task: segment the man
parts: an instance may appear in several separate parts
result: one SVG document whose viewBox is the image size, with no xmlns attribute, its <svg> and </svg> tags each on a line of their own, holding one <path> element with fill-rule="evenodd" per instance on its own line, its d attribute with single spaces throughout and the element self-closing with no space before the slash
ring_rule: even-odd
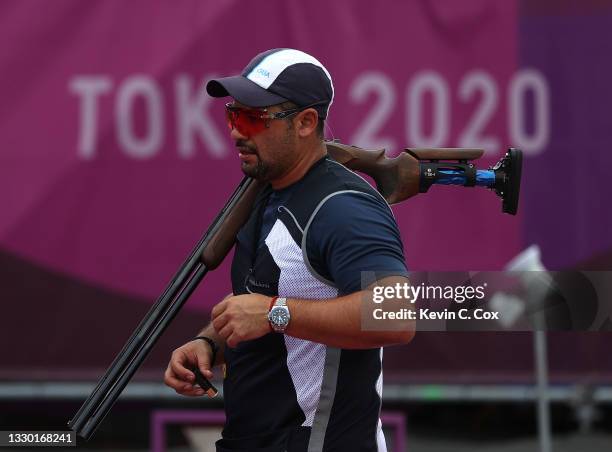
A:
<svg viewBox="0 0 612 452">
<path fill-rule="evenodd" d="M 165 374 L 165 383 L 187 397 L 205 394 L 194 382 L 193 368 L 197 365 L 207 379 L 212 377 L 212 366 L 225 363 L 224 396 L 226 422 L 222 439 L 217 442 L 217 451 L 386 451 L 379 418 L 382 384 L 382 345 L 409 342 L 415 332 L 412 324 L 401 332 L 361 331 L 361 302 L 368 292 L 362 288 L 362 272 L 379 272 L 406 277 L 402 243 L 392 212 L 382 197 L 360 177 L 327 157 L 322 128 L 335 92 L 326 67 L 310 55 L 293 49 L 273 49 L 255 56 L 240 75 L 209 81 L 206 91 L 213 97 L 231 96 L 234 101 L 226 105 L 228 121 L 244 174 L 269 183 L 259 196 L 249 220 L 239 232 L 232 267 L 233 294 L 213 307 L 211 323 L 192 341 L 175 350 Z"/>
</svg>

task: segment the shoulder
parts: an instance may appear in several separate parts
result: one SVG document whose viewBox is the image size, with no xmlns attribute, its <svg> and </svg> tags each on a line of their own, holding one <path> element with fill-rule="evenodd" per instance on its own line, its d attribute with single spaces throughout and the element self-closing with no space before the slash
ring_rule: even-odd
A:
<svg viewBox="0 0 612 452">
<path fill-rule="evenodd" d="M 324 230 L 328 233 L 333 233 L 333 229 L 349 227 L 353 230 L 361 230 L 379 225 L 384 225 L 396 229 L 397 225 L 391 209 L 383 198 L 374 194 L 361 191 L 347 189 L 349 190 L 340 190 L 330 194 L 319 205 L 311 217 L 306 229 Z"/>
<path fill-rule="evenodd" d="M 381 194 L 361 176 L 328 157 L 320 169 L 316 177 L 310 179 L 309 184 L 312 188 L 311 197 L 319 201 L 312 212 L 311 221 L 322 211 L 335 217 L 340 217 L 338 210 L 343 213 L 350 213 L 352 217 L 360 214 L 361 209 L 369 210 L 374 209 L 392 215 L 391 208 Z"/>
<path fill-rule="evenodd" d="M 357 173 L 347 168 L 343 165 L 328 157 L 326 160 L 326 167 L 325 165 L 326 174 L 336 181 L 335 186 L 349 190 L 352 189 L 374 195 L 382 201 L 386 203 L 381 195 L 377 192 L 375 188 Z"/>
<path fill-rule="evenodd" d="M 386 203 L 367 193 L 357 192 L 347 192 L 336 194 L 327 200 L 312 218 L 304 232 L 303 251 L 312 271 L 327 281 L 331 281 L 343 293 L 350 293 L 360 289 L 362 271 L 373 271 L 401 275 L 407 275 L 400 231 L 390 209 Z"/>
<path fill-rule="evenodd" d="M 345 250 L 358 250 L 371 252 L 382 247 L 391 247 L 399 250 L 403 249 L 400 231 L 390 208 L 386 203 L 368 193 L 358 192 L 342 192 L 330 197 L 312 216 L 304 232 L 307 246 L 310 251 L 324 255 L 335 253 Z"/>
</svg>

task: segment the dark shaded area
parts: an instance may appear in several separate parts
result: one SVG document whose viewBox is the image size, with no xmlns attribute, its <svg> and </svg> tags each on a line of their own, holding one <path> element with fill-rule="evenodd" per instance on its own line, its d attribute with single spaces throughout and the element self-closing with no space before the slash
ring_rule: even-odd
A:
<svg viewBox="0 0 612 452">
<path fill-rule="evenodd" d="M 434 437 L 461 440 L 495 441 L 537 436 L 537 415 L 535 404 L 523 403 L 498 403 L 494 404 L 461 402 L 462 403 L 411 404 L 407 414 L 409 433 L 424 437 Z M 576 422 L 573 410 L 565 404 L 553 404 L 551 408 L 552 418 L 552 428 L 557 434 L 567 433 L 575 430 L 578 426 Z"/>
<path fill-rule="evenodd" d="M 406 414 L 408 443 L 420 438 L 443 441 L 457 441 L 458 445 L 476 441 L 479 446 L 494 445 L 499 442 L 536 437 L 536 412 L 534 403 L 411 403 L 407 404 L 385 404 L 383 409 L 391 411 L 402 411 Z M 200 399 L 186 399 L 181 400 L 129 401 L 119 401 L 89 443 L 78 438 L 78 449 L 99 450 L 133 449 L 150 450 L 150 416 L 154 410 L 173 409 L 197 410 L 202 409 L 222 409 L 220 404 Z M 78 407 L 77 402 L 42 401 L 37 403 L 27 402 L 12 402 L 4 405 L 0 418 L 0 426 L 4 430 L 65 430 L 65 422 Z M 579 427 L 572 406 L 554 403 L 551 407 L 551 418 L 553 433 L 557 439 L 576 433 Z M 593 425 L 592 433 L 612 431 L 612 406 L 604 405 L 599 408 L 599 420 Z M 188 443 L 183 431 L 183 425 L 168 425 L 166 430 L 167 438 L 166 444 L 171 447 L 185 447 Z M 391 441 L 392 435 L 389 431 L 386 438 Z M 34 411 L 37 415 L 31 416 Z"/>
<path fill-rule="evenodd" d="M 604 251 L 597 253 L 582 261 L 574 266 L 575 269 L 583 271 L 604 271 L 612 269 L 612 248 Z"/>
<path fill-rule="evenodd" d="M 200 399 L 185 398 L 180 400 L 124 401 L 120 400 L 102 423 L 91 440 L 87 442 L 80 438 L 76 439 L 79 449 L 99 449 L 103 450 L 130 449 L 145 449 L 149 448 L 150 418 L 153 410 L 176 409 L 197 410 L 202 408 L 215 409 L 222 409 L 222 403 Z M 0 414 L 0 429 L 5 430 L 52 430 L 63 431 L 67 430 L 66 423 L 80 406 L 81 401 L 42 401 L 38 402 L 24 401 L 16 401 L 2 404 L 3 408 Z M 179 427 L 169 426 L 167 430 L 167 443 L 174 445 L 180 444 L 185 446 L 186 440 Z"/>
<path fill-rule="evenodd" d="M 0 252 L 0 284 L 2 288 L 3 314 L 0 318 L 0 330 L 5 338 L 10 339 L 10 345 L 5 339 L 1 354 L 0 378 L 18 380 L 59 379 L 68 380 L 80 379 L 95 380 L 118 353 L 154 301 L 131 297 L 106 290 L 42 268 L 4 252 Z M 208 315 L 187 311 L 183 308 L 155 346 L 149 358 L 144 362 L 142 375 L 149 375 L 155 379 L 160 378 L 172 350 L 194 336 L 208 320 Z"/>
</svg>

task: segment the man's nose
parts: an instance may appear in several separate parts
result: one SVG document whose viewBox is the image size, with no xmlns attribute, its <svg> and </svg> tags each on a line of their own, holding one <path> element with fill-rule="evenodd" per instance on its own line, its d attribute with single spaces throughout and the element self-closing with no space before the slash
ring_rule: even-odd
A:
<svg viewBox="0 0 612 452">
<path fill-rule="evenodd" d="M 243 135 L 238 131 L 236 127 L 233 127 L 231 130 L 230 137 L 231 135 L 232 140 L 236 141 L 241 140 L 247 140 L 248 138 L 247 136 Z"/>
</svg>

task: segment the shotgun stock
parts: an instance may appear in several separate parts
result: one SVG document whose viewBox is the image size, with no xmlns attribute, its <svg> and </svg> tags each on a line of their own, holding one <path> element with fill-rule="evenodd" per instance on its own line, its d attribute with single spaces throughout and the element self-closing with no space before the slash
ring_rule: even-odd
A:
<svg viewBox="0 0 612 452">
<path fill-rule="evenodd" d="M 378 150 L 367 150 L 333 141 L 326 143 L 328 152 L 332 158 L 352 170 L 361 172 L 368 175 L 374 179 L 377 189 L 390 204 L 398 203 L 420 193 L 421 160 L 472 160 L 481 157 L 484 150 L 463 148 L 443 148 L 429 149 L 425 148 L 407 149 L 394 158 L 387 158 L 384 149 Z"/>
</svg>

